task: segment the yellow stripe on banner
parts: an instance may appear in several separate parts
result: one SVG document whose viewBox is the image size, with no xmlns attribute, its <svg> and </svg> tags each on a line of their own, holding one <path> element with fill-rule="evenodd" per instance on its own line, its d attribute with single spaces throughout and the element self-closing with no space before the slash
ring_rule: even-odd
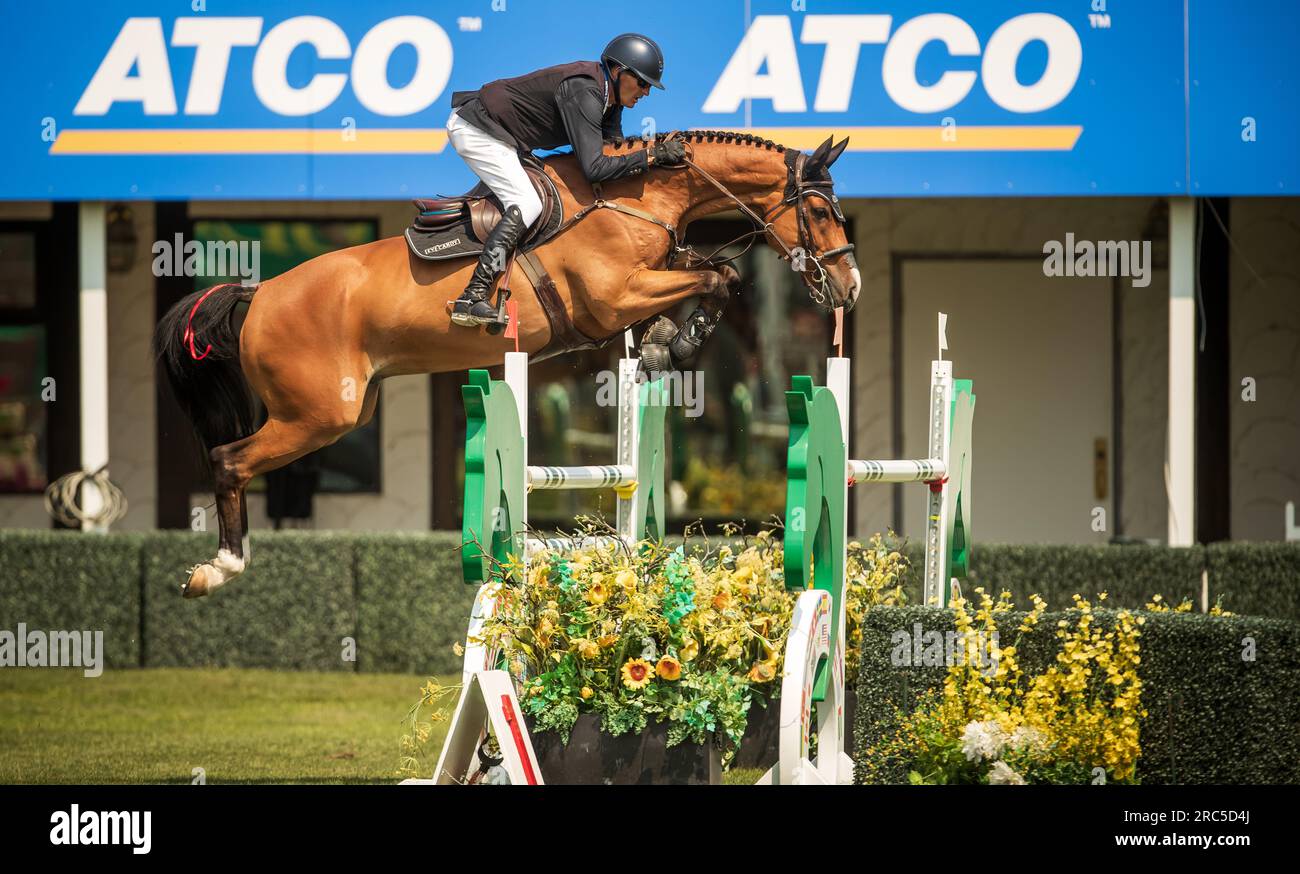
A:
<svg viewBox="0 0 1300 874">
<path fill-rule="evenodd" d="M 428 154 L 442 152 L 448 142 L 445 129 L 358 129 L 353 130 L 335 129 L 220 129 L 144 130 L 63 130 L 49 149 L 52 155 L 113 155 L 288 154 Z"/>
<path fill-rule="evenodd" d="M 53 155 L 332 154 L 431 154 L 443 152 L 448 140 L 444 129 L 285 129 L 63 130 L 49 149 Z M 1082 126 L 956 126 L 952 127 L 770 127 L 740 128 L 737 132 L 752 133 L 791 148 L 814 149 L 827 138 L 849 138 L 848 152 L 992 151 L 1072 151 L 1082 133 Z"/>
<path fill-rule="evenodd" d="M 959 124 L 951 128 L 936 126 L 914 127 L 760 127 L 739 129 L 792 148 L 813 150 L 830 136 L 836 141 L 849 137 L 847 152 L 996 151 L 1071 151 L 1083 132 L 1082 126 L 964 126 Z"/>
</svg>

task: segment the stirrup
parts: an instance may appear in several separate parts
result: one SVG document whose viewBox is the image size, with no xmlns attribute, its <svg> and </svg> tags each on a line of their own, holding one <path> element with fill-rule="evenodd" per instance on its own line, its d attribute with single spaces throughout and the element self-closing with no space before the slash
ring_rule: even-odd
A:
<svg viewBox="0 0 1300 874">
<path fill-rule="evenodd" d="M 498 307 L 494 309 L 486 300 L 462 297 L 447 304 L 451 322 L 456 325 L 469 327 L 486 326 L 489 334 L 500 334 L 509 323 L 505 305 L 510 295 L 509 290 L 503 288 L 499 293 Z"/>
</svg>

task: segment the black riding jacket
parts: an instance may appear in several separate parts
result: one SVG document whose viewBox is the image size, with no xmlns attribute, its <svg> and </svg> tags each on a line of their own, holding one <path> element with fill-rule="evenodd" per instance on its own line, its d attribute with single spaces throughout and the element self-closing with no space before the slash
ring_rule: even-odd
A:
<svg viewBox="0 0 1300 874">
<path fill-rule="evenodd" d="M 495 80 L 472 92 L 457 92 L 452 95 L 452 104 L 464 120 L 521 151 L 530 152 L 535 149 L 553 149 L 569 143 L 585 175 L 591 182 L 602 182 L 643 173 L 647 166 L 647 152 L 643 150 L 620 156 L 606 156 L 602 150 L 602 140 L 622 136 L 622 104 L 606 108 L 607 92 L 613 86 L 599 63 L 580 61 L 546 68 L 516 78 Z"/>
</svg>

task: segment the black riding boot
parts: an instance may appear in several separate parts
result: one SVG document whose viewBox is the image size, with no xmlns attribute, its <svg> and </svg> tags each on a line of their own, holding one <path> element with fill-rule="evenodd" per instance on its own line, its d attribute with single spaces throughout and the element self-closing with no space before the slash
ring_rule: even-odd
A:
<svg viewBox="0 0 1300 874">
<path fill-rule="evenodd" d="M 451 317 L 453 324 L 468 326 L 475 326 L 497 321 L 498 314 L 489 301 L 495 279 L 503 270 L 520 237 L 526 229 L 520 209 L 513 205 L 506 209 L 499 222 L 489 234 L 469 284 L 461 297 L 454 302 Z"/>
</svg>

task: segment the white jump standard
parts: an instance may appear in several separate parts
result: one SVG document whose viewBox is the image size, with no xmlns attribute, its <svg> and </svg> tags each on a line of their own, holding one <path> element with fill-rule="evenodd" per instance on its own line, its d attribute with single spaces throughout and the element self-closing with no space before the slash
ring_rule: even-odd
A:
<svg viewBox="0 0 1300 874">
<path fill-rule="evenodd" d="M 844 753 L 845 622 L 848 486 L 857 483 L 927 483 L 929 490 L 925 530 L 924 601 L 945 607 L 957 579 L 965 577 L 969 567 L 971 428 L 975 398 L 971 380 L 953 380 L 951 362 L 942 360 L 943 341 L 941 327 L 940 358 L 932 363 L 927 458 L 912 460 L 857 460 L 847 458 L 851 379 L 849 359 L 840 357 L 827 360 L 827 387 L 816 386 L 809 376 L 796 376 L 786 397 L 790 421 L 784 560 L 787 587 L 806 590 L 798 597 L 786 646 L 780 700 L 780 759 L 760 782 L 782 784 L 828 784 L 852 782 L 853 761 Z M 815 728 L 818 758 L 809 760 L 810 740 Z"/>
</svg>

